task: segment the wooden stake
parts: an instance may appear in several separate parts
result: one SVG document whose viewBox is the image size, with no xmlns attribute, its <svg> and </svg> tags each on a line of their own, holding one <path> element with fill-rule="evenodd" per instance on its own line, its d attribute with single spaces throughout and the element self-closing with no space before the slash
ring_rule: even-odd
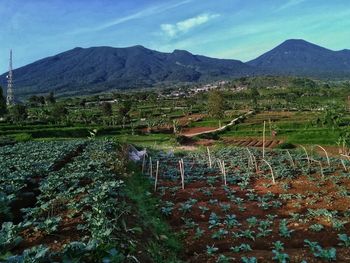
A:
<svg viewBox="0 0 350 263">
<path fill-rule="evenodd" d="M 249 160 L 253 166 L 254 164 L 255 166 L 255 171 L 257 172 L 258 170 L 255 156 L 252 154 L 248 148 L 245 149 L 248 151 L 249 157 L 248 164 L 248 168 L 250 167 L 249 164 Z"/>
<path fill-rule="evenodd" d="M 159 170 L 159 160 L 157 160 L 156 167 L 155 183 L 154 188 L 155 193 L 157 189 L 158 176 Z"/>
<path fill-rule="evenodd" d="M 182 158 L 179 162 L 179 166 L 181 179 L 182 189 L 184 189 L 184 163 Z"/>
<path fill-rule="evenodd" d="M 303 145 L 300 145 L 303 149 L 306 155 L 308 162 L 308 166 L 310 169 L 310 159 L 306 149 Z"/>
<path fill-rule="evenodd" d="M 292 166 L 295 167 L 295 164 L 293 159 L 289 151 L 287 150 L 286 150 L 291 162 Z"/>
<path fill-rule="evenodd" d="M 341 158 L 341 163 L 343 167 L 345 172 L 347 172 L 347 168 L 343 160 Z"/>
<path fill-rule="evenodd" d="M 263 160 L 265 157 L 265 135 L 266 125 L 266 121 L 264 121 L 263 132 Z"/>
<path fill-rule="evenodd" d="M 144 174 L 144 170 L 145 164 L 146 154 L 143 155 L 142 168 L 142 174 Z"/>
<path fill-rule="evenodd" d="M 208 146 L 207 148 L 208 156 L 209 164 L 209 168 L 212 168 L 212 163 L 210 151 Z"/>
<path fill-rule="evenodd" d="M 149 160 L 150 166 L 150 177 L 152 177 L 153 171 L 152 159 L 151 156 Z"/>
<path fill-rule="evenodd" d="M 225 187 L 227 184 L 226 177 L 225 162 L 225 161 L 222 162 L 223 170 L 224 183 Z"/>
<path fill-rule="evenodd" d="M 329 157 L 327 152 L 322 146 L 318 145 L 315 145 L 324 151 L 326 155 L 328 165 L 330 168 L 330 162 Z"/>
<path fill-rule="evenodd" d="M 264 158 L 263 160 L 269 167 L 271 172 L 272 180 L 273 184 L 275 184 L 275 179 L 272 167 L 271 166 Z"/>
</svg>

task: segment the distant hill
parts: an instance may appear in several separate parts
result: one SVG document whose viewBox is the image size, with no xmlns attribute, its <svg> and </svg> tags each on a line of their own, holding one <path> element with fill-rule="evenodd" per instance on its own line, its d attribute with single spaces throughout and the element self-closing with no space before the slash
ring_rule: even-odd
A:
<svg viewBox="0 0 350 263">
<path fill-rule="evenodd" d="M 60 54 L 40 60 L 26 66 L 14 70 L 15 82 L 15 88 L 17 96 L 24 96 L 33 94 L 46 93 L 53 91 L 57 94 L 84 94 L 95 93 L 115 89 L 124 89 L 146 87 L 161 83 L 167 84 L 183 82 L 189 82 L 208 81 L 250 75 L 256 71 L 251 67 L 237 60 L 216 59 L 192 54 L 186 51 L 176 50 L 171 53 L 164 53 L 151 50 L 140 45 L 126 48 L 99 47 L 85 48 L 76 48 Z M 0 77 L 0 82 L 5 83 L 5 74 Z"/>
<path fill-rule="evenodd" d="M 273 74 L 278 75 L 282 74 L 325 78 L 341 78 L 346 77 L 350 78 L 350 50 L 334 51 L 330 50 L 308 42 L 304 40 L 296 40 L 292 39 L 284 42 L 275 48 L 253 60 L 247 62 L 248 65 L 262 69 L 264 69 Z"/>
<path fill-rule="evenodd" d="M 285 75 L 335 79 L 340 78 L 350 78 L 350 50 L 334 51 L 321 47 L 303 40 L 287 40 L 272 50 L 246 63 L 231 59 L 217 59 L 193 54 L 183 50 L 176 50 L 171 53 L 164 53 L 148 49 L 142 46 L 136 46 L 124 48 L 101 47 L 77 48 L 40 60 L 15 70 L 15 93 L 17 97 L 23 97 L 35 94 L 43 94 L 53 91 L 58 95 L 78 95 L 98 93 L 118 89 L 146 88 L 156 85 L 169 85 L 183 83 L 205 82 L 246 76 L 271 75 Z M 0 76 L 0 85 L 6 86 L 6 73 Z"/>
</svg>

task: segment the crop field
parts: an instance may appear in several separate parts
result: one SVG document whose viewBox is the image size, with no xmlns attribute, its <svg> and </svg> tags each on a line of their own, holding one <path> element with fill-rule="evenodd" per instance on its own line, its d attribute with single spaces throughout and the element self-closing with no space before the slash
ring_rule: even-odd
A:
<svg viewBox="0 0 350 263">
<path fill-rule="evenodd" d="M 116 235 L 116 231 L 122 227 L 119 221 L 123 214 L 127 214 L 130 208 L 122 197 L 125 184 L 121 179 L 116 177 L 115 170 L 120 163 L 114 161 L 112 167 L 107 162 L 117 159 L 116 144 L 110 141 L 62 141 L 60 142 L 37 142 L 19 143 L 14 146 L 7 146 L 0 148 L 1 168 L 0 195 L 0 211 L 2 228 L 0 232 L 0 261 L 13 262 L 50 262 L 54 261 L 77 262 L 93 262 L 98 258 L 103 258 L 110 263 L 114 260 L 123 260 L 122 249 L 115 250 L 115 244 L 122 239 L 123 234 Z M 133 234 L 129 232 L 128 237 L 131 242 Z"/>
<path fill-rule="evenodd" d="M 336 145 L 336 143 L 346 126 L 340 128 L 334 129 L 326 125 L 321 125 L 317 123 L 317 119 L 322 119 L 322 114 L 318 112 L 298 111 L 272 111 L 268 112 L 264 111 L 251 116 L 238 125 L 236 125 L 230 130 L 224 132 L 219 136 L 224 139 L 231 138 L 250 140 L 251 139 L 258 139 L 262 137 L 263 126 L 264 120 L 266 123 L 266 133 L 269 139 L 276 140 L 298 144 L 309 144 Z M 276 135 L 272 137 L 272 131 L 276 131 Z"/>
<path fill-rule="evenodd" d="M 208 151 L 199 151 L 175 154 L 160 152 L 153 153 L 150 160 L 143 161 L 143 171 L 154 187 L 155 194 L 161 198 L 162 202 L 160 209 L 175 232 L 180 235 L 184 244 L 183 259 L 187 262 L 305 262 L 350 262 L 350 185 L 349 160 L 339 158 L 327 158 L 304 151 L 269 150 L 264 154 L 257 148 L 229 148 L 216 148 Z"/>
</svg>

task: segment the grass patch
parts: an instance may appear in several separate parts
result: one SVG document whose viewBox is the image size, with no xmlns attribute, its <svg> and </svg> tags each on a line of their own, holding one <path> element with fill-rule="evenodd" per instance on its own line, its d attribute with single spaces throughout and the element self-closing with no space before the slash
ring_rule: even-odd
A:
<svg viewBox="0 0 350 263">
<path fill-rule="evenodd" d="M 160 213 L 159 208 L 160 207 L 158 198 L 152 195 L 151 185 L 146 177 L 145 178 L 133 164 L 131 169 L 137 172 L 127 180 L 127 195 L 135 204 L 140 218 L 144 228 L 149 229 L 152 233 L 153 236 L 147 242 L 147 251 L 152 258 L 153 262 L 161 263 L 170 262 L 181 262 L 178 257 L 178 256 L 182 249 L 181 243 L 175 234 L 173 234 L 169 226 Z"/>
</svg>

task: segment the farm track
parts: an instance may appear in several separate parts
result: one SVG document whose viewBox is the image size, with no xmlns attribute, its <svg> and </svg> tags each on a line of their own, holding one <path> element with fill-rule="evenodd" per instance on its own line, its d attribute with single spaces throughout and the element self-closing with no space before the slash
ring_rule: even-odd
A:
<svg viewBox="0 0 350 263">
<path fill-rule="evenodd" d="M 187 137 L 191 137 L 198 136 L 205 134 L 209 134 L 212 133 L 225 131 L 228 128 L 235 125 L 254 113 L 254 111 L 250 111 L 243 114 L 238 117 L 237 117 L 231 121 L 227 124 L 219 128 L 201 127 L 192 128 L 189 130 L 181 134 Z"/>
</svg>

